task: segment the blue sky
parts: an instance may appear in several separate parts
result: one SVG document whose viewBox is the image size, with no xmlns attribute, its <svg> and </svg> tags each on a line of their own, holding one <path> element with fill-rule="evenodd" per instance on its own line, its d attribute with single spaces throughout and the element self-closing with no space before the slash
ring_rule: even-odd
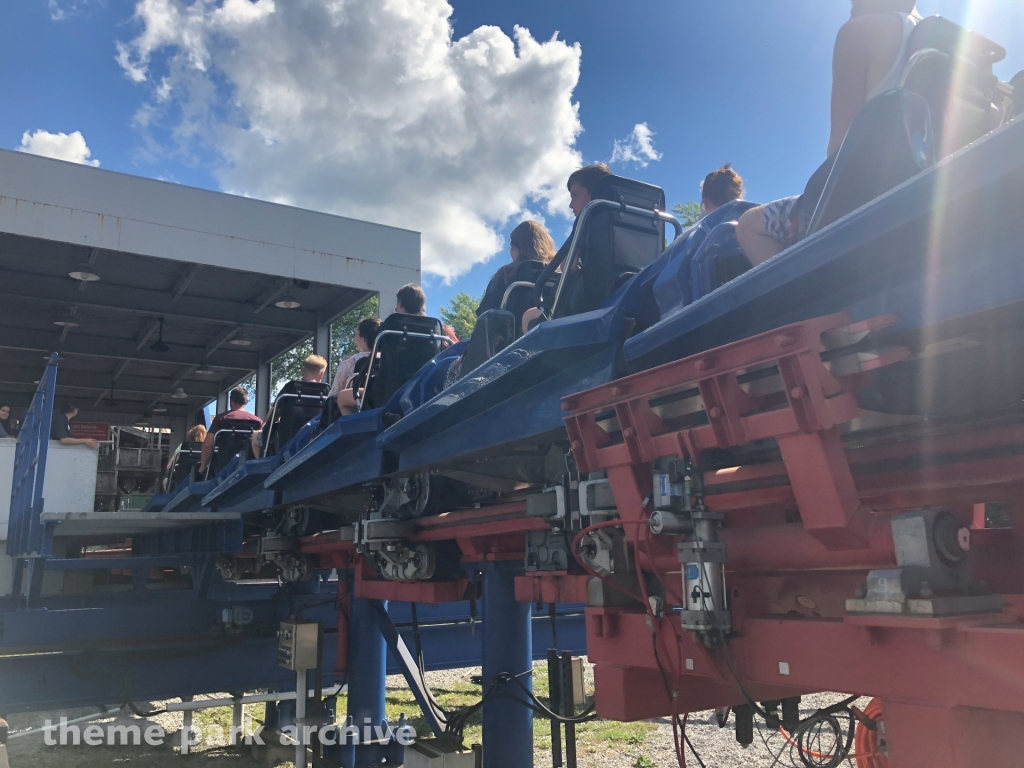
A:
<svg viewBox="0 0 1024 768">
<path fill-rule="evenodd" d="M 663 186 L 670 202 L 697 198 L 699 182 L 708 171 L 729 160 L 746 179 L 749 199 L 766 200 L 798 192 L 824 156 L 827 137 L 831 50 L 836 30 L 849 15 L 849 3 L 842 0 L 647 0 L 627 3 L 604 0 L 529 0 L 510 2 L 452 0 L 454 39 L 463 38 L 484 25 L 495 25 L 511 38 L 518 24 L 543 43 L 553 36 L 582 48 L 578 83 L 571 93 L 583 129 L 572 146 L 586 162 L 610 159 L 615 141 L 625 139 L 639 122 L 649 125 L 660 159 L 647 164 L 617 163 L 614 171 Z M 231 188 L 259 195 L 267 183 L 244 173 L 225 173 L 232 160 L 214 138 L 201 135 L 207 124 L 200 124 L 186 146 L 181 138 L 183 106 L 163 123 L 139 126 L 140 109 L 161 103 L 153 96 L 159 72 L 173 73 L 172 49 L 153 49 L 150 82 L 133 82 L 115 59 L 118 44 L 135 40 L 143 27 L 130 0 L 4 0 L 0 14 L 0 124 L 0 147 L 19 148 L 25 131 L 80 132 L 100 167 L 215 189 Z M 1016 0 L 920 0 L 923 15 L 940 13 L 1005 45 L 1010 55 L 996 70 L 1005 80 L 1024 67 L 1024 4 Z M 480 295 L 491 273 L 505 258 L 504 252 L 447 283 L 438 276 L 424 276 L 432 310 L 460 289 Z M 534 200 L 525 206 L 543 216 L 558 243 L 568 231 L 570 221 Z M 211 98 L 223 113 L 231 108 L 231 80 L 212 74 Z M 518 217 L 491 234 L 503 239 Z M 487 190 L 487 177 L 471 188 Z M 431 187 L 444 196 L 444 180 Z M 304 191 L 296 199 L 321 199 Z M 528 118 L 540 127 L 543 115 Z M 472 162 L 459 173 L 473 174 Z"/>
</svg>

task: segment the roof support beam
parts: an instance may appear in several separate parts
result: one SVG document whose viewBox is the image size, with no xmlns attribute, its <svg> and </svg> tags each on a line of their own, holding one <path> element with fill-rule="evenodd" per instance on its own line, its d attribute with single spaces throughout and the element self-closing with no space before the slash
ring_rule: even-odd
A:
<svg viewBox="0 0 1024 768">
<path fill-rule="evenodd" d="M 110 359 L 125 359 L 158 364 L 196 366 L 198 361 L 208 361 L 211 366 L 232 371 L 253 371 L 259 363 L 259 354 L 254 352 L 219 350 L 207 356 L 205 349 L 175 345 L 166 353 L 156 354 L 147 349 L 137 350 L 135 341 L 106 337 L 70 335 L 62 346 L 58 344 L 58 335 L 50 331 L 7 327 L 7 337 L 0 339 L 0 349 L 36 351 L 42 353 L 57 351 L 64 355 L 71 355 Z"/>
<path fill-rule="evenodd" d="M 183 295 L 176 302 L 168 292 L 134 287 L 120 286 L 105 280 L 91 284 L 87 296 L 78 292 L 72 280 L 53 276 L 33 274 L 0 268 L 0 283 L 3 287 L 0 298 L 62 304 L 72 303 L 80 306 L 152 316 L 185 319 L 192 322 L 199 320 L 237 325 L 244 324 L 253 328 L 278 332 L 308 334 L 313 332 L 316 320 L 314 312 L 299 310 L 286 310 L 270 307 L 258 315 L 254 314 L 253 307 L 228 300 Z"/>
<path fill-rule="evenodd" d="M 172 290 L 172 295 L 171 302 L 173 303 L 178 301 L 201 270 L 202 265 L 194 264 L 186 268 L 181 275 Z"/>
<path fill-rule="evenodd" d="M 58 371 L 58 385 L 85 390 L 92 390 L 106 394 L 111 390 L 111 382 L 105 374 L 77 370 L 67 366 L 59 366 Z M 124 376 L 115 386 L 115 393 L 129 392 L 137 394 L 169 396 L 174 390 L 169 388 L 170 382 L 165 378 L 141 376 Z M 9 366 L 5 365 L 0 372 L 0 385 L 29 384 L 39 377 L 43 367 L 38 368 Z M 206 382 L 190 381 L 187 390 L 192 396 L 209 398 L 217 396 L 220 387 L 214 382 Z"/>
</svg>

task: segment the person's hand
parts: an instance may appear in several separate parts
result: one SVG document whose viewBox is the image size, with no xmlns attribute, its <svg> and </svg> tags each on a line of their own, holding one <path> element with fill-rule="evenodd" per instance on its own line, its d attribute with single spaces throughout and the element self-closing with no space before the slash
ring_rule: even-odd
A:
<svg viewBox="0 0 1024 768">
<path fill-rule="evenodd" d="M 99 446 L 99 442 L 93 439 L 84 439 L 83 444 L 94 450 L 98 450 Z"/>
</svg>

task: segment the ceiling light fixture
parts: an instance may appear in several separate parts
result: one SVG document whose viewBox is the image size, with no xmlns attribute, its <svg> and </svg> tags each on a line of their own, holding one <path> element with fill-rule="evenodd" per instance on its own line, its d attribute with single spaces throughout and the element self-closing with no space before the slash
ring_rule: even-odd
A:
<svg viewBox="0 0 1024 768">
<path fill-rule="evenodd" d="M 180 385 L 171 396 L 174 399 L 184 399 L 188 398 L 188 395 Z"/>
<path fill-rule="evenodd" d="M 101 279 L 94 265 L 85 262 L 78 265 L 68 272 L 68 276 L 81 282 L 95 282 Z"/>
<path fill-rule="evenodd" d="M 55 325 L 62 326 L 66 328 L 71 328 L 78 327 L 80 324 L 74 315 L 69 311 L 64 311 L 54 322 Z"/>
<path fill-rule="evenodd" d="M 201 366 L 192 372 L 198 375 L 206 376 L 215 375 L 217 371 L 205 366 Z"/>
<path fill-rule="evenodd" d="M 149 347 L 152 352 L 159 354 L 163 354 L 169 351 L 170 347 L 164 342 L 162 336 L 164 324 L 164 317 L 159 317 L 159 335 L 158 340 Z"/>
<path fill-rule="evenodd" d="M 298 301 L 296 297 L 287 293 L 274 302 L 275 306 L 282 309 L 296 309 L 301 307 L 301 302 Z"/>
<path fill-rule="evenodd" d="M 166 406 L 162 405 L 157 405 L 152 408 L 152 411 L 154 414 L 159 413 L 165 413 L 169 410 Z"/>
<path fill-rule="evenodd" d="M 230 340 L 229 344 L 236 346 L 242 346 L 247 347 L 252 345 L 252 341 L 244 332 L 240 331 L 237 335 Z"/>
</svg>

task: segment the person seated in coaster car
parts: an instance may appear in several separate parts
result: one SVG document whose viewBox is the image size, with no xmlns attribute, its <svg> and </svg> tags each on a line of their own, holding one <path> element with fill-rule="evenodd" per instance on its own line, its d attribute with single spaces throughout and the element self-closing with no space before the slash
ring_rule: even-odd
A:
<svg viewBox="0 0 1024 768">
<path fill-rule="evenodd" d="M 745 191 L 743 179 L 732 167 L 731 163 L 727 163 L 718 169 L 708 174 L 701 184 L 701 202 L 702 218 L 728 203 L 735 200 L 743 200 Z"/>
<path fill-rule="evenodd" d="M 415 334 L 417 330 L 412 327 L 422 325 L 425 331 L 436 330 L 448 342 L 457 343 L 458 339 L 453 328 L 425 316 L 426 297 L 422 287 L 409 283 L 397 292 L 395 312 L 379 325 L 375 339 L 382 331 L 392 333 L 402 327 L 407 335 L 410 331 Z M 372 343 L 368 346 L 371 351 L 369 356 L 357 362 L 351 385 L 340 391 L 336 399 L 338 410 L 341 415 L 348 415 L 368 407 L 366 388 L 375 372 L 383 350 L 378 349 L 374 352 L 377 343 Z M 423 321 L 403 323 L 401 316 L 423 317 Z M 405 346 L 405 342 L 399 342 L 395 355 L 402 355 L 401 347 Z M 414 337 L 407 342 L 422 347 Z M 410 374 L 414 372 L 422 365 L 421 361 Z M 432 323 L 437 325 L 436 329 L 431 328 Z"/>
<path fill-rule="evenodd" d="M 165 493 L 174 488 L 186 477 L 193 478 L 193 471 L 199 466 L 201 455 L 201 446 L 207 434 L 207 428 L 201 424 L 197 424 L 188 431 L 184 442 L 179 445 L 166 464 L 165 475 L 162 481 L 162 488 Z"/>
<path fill-rule="evenodd" d="M 356 348 L 356 353 L 346 358 L 339 363 L 329 394 L 329 398 L 336 403 L 336 398 L 341 391 L 349 387 L 358 362 L 368 356 L 378 333 L 381 322 L 378 318 L 365 318 L 358 323 L 356 331 L 353 337 L 353 342 Z"/>
<path fill-rule="evenodd" d="M 252 432 L 259 430 L 264 425 L 260 418 L 244 409 L 249 400 L 249 394 L 240 387 L 235 387 L 229 394 L 229 410 L 214 417 L 201 449 L 201 461 L 198 473 L 201 478 L 206 478 L 213 466 L 213 475 L 225 466 L 232 456 L 242 450 L 248 450 L 248 445 Z"/>
<path fill-rule="evenodd" d="M 481 302 L 475 312 L 478 317 L 488 310 L 509 308 L 521 317 L 522 311 L 516 313 L 512 306 L 521 296 L 525 300 L 544 266 L 550 262 L 556 253 L 554 243 L 543 224 L 533 221 L 523 221 L 510 234 L 510 254 L 512 261 L 498 269 L 489 282 Z M 511 286 L 513 293 L 506 295 Z"/>
<path fill-rule="evenodd" d="M 301 367 L 299 381 L 288 381 L 280 391 L 263 428 L 252 435 L 251 447 L 254 458 L 273 454 L 303 425 L 321 412 L 328 388 L 322 381 L 328 363 L 323 357 L 314 354 L 308 356 Z M 289 424 L 281 424 L 287 414 Z"/>
<path fill-rule="evenodd" d="M 833 80 L 831 100 L 831 128 L 826 161 L 815 173 L 802 195 L 777 200 L 746 212 L 739 220 L 737 235 L 741 248 L 754 266 L 781 252 L 805 237 L 813 214 L 839 149 L 857 114 L 874 97 L 897 86 L 907 57 L 908 43 L 919 18 L 914 0 L 853 0 L 850 19 L 838 31 L 833 54 Z"/>
<path fill-rule="evenodd" d="M 755 266 L 886 193 L 1012 119 L 1014 89 L 997 78 L 992 66 L 1006 57 L 1003 47 L 940 16 L 920 19 L 911 0 L 854 0 L 851 19 L 839 30 L 834 51 L 831 130 L 827 159 L 812 176 L 801 196 L 780 200 L 747 212 L 740 221 L 737 236 L 745 254 Z"/>
<path fill-rule="evenodd" d="M 568 237 L 555 255 L 554 260 L 564 261 L 574 236 L 579 217 L 585 206 L 593 200 L 597 191 L 598 185 L 601 180 L 612 175 L 609 167 L 603 163 L 596 163 L 577 170 L 571 174 L 567 181 L 567 188 L 570 194 L 570 208 L 576 220 Z M 523 313 L 521 324 L 523 334 L 544 315 L 539 307 L 532 307 Z"/>
</svg>

